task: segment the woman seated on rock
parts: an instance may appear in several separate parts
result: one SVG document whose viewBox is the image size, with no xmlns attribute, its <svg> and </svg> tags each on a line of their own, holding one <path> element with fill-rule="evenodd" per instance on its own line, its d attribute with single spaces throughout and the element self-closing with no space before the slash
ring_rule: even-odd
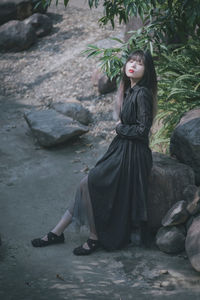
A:
<svg viewBox="0 0 200 300">
<path fill-rule="evenodd" d="M 107 151 L 91 170 L 87 176 L 83 178 L 78 187 L 73 204 L 68 208 L 59 222 L 49 233 L 42 238 L 32 240 L 33 247 L 41 247 L 64 242 L 64 231 L 73 220 L 82 224 L 84 220 L 84 216 L 87 216 L 90 232 L 89 239 L 82 245 L 74 249 L 73 253 L 76 255 L 86 255 L 90 254 L 99 248 L 103 248 L 107 250 L 112 250 L 119 249 L 127 245 L 131 241 L 136 244 L 140 244 L 141 240 L 144 240 L 145 232 L 141 237 L 141 229 L 146 228 L 147 216 L 147 196 L 148 180 L 152 166 L 152 153 L 149 147 L 149 134 L 156 111 L 157 79 L 152 57 L 149 51 L 138 50 L 130 54 L 123 69 L 123 76 L 119 90 L 119 98 L 117 104 L 117 109 L 119 113 L 119 121 L 116 127 L 116 134 Z"/>
</svg>

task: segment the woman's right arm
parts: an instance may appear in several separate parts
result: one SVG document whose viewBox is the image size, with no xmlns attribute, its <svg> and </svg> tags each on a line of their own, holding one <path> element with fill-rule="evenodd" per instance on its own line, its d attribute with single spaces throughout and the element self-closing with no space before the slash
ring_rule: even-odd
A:
<svg viewBox="0 0 200 300">
<path fill-rule="evenodd" d="M 151 94 L 147 88 L 141 88 L 139 92 L 136 100 L 137 102 L 137 122 L 138 123 L 129 125 L 127 124 L 123 124 L 120 122 L 116 127 L 116 133 L 121 137 L 127 139 L 144 139 L 148 138 L 149 132 L 152 125 L 153 118 L 152 117 L 152 107 L 153 99 Z"/>
</svg>

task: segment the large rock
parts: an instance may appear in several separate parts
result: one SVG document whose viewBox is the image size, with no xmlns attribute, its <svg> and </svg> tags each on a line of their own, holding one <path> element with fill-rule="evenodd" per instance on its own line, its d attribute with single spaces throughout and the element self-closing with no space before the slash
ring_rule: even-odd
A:
<svg viewBox="0 0 200 300">
<path fill-rule="evenodd" d="M 91 78 L 93 86 L 98 87 L 98 83 L 100 78 L 104 75 L 103 74 L 99 68 L 96 68 L 93 72 Z"/>
<path fill-rule="evenodd" d="M 0 27 L 0 50 L 3 51 L 11 50 L 14 51 L 20 51 L 28 49 L 32 44 L 36 41 L 37 37 L 33 28 L 30 24 L 26 25 L 24 22 L 18 21 L 10 21 Z"/>
<path fill-rule="evenodd" d="M 180 226 L 180 227 L 173 226 L 171 227 L 161 227 L 157 233 L 156 238 L 156 243 L 160 250 L 167 253 L 179 253 L 185 250 L 185 232 L 184 227 Z"/>
<path fill-rule="evenodd" d="M 103 74 L 101 70 L 97 68 L 93 71 L 91 79 L 94 86 L 98 88 L 98 92 L 101 94 L 104 94 L 112 92 L 117 89 L 116 79 L 113 79 L 112 81 L 106 76 L 108 75 Z"/>
<path fill-rule="evenodd" d="M 0 25 L 5 23 L 11 20 L 22 20 L 28 17 L 32 14 L 32 5 L 31 0 L 0 0 Z"/>
<path fill-rule="evenodd" d="M 42 37 L 50 33 L 52 29 L 52 20 L 46 15 L 38 13 L 35 13 L 24 21 L 25 24 L 29 25 L 29 24 L 33 26 L 34 29 L 37 36 L 38 37 Z"/>
<path fill-rule="evenodd" d="M 81 135 L 88 132 L 88 127 L 82 125 L 76 121 L 59 113 L 52 109 L 48 109 L 50 110 L 33 111 L 25 114 L 24 116 L 30 128 L 34 135 L 37 139 L 40 145 L 45 147 L 49 147 L 66 142 L 73 137 Z"/>
<path fill-rule="evenodd" d="M 110 38 L 106 38 L 95 42 L 95 44 L 98 48 L 102 48 L 106 49 L 111 48 L 116 48 L 121 46 L 121 43 L 117 40 Z M 116 33 L 115 38 L 116 38 L 120 40 L 123 40 L 123 33 L 121 32 L 117 34 Z"/>
<path fill-rule="evenodd" d="M 98 84 L 98 90 L 100 94 L 104 94 L 112 92 L 116 90 L 117 86 L 116 84 L 116 80 L 114 79 L 110 80 L 106 75 L 102 75 L 99 79 Z"/>
<path fill-rule="evenodd" d="M 187 207 L 187 211 L 192 215 L 195 215 L 199 213 L 200 213 L 200 188 L 197 188 L 197 189 L 194 194 L 193 197 L 192 199 L 191 197 L 191 201 L 188 203 Z"/>
<path fill-rule="evenodd" d="M 175 156 L 179 161 L 188 165 L 192 167 L 195 173 L 195 181 L 196 185 L 200 185 L 200 109 L 194 109 L 184 114 L 179 123 L 174 130 L 171 137 L 170 144 L 170 151 L 171 155 Z"/>
<path fill-rule="evenodd" d="M 0 0 L 0 25 L 1 25 L 12 20 L 24 20 L 24 19 L 29 17 L 30 16 L 34 13 L 44 13 L 47 11 L 47 7 L 44 8 L 41 2 L 38 6 L 37 4 L 39 0 Z"/>
<path fill-rule="evenodd" d="M 167 226 L 171 226 L 178 225 L 184 223 L 188 219 L 189 215 L 189 214 L 186 209 L 187 204 L 186 201 L 182 200 L 174 204 L 164 217 L 162 220 L 162 224 L 165 228 Z"/>
<path fill-rule="evenodd" d="M 175 159 L 163 154 L 154 152 L 153 155 L 153 166 L 151 174 L 149 179 L 148 198 L 148 223 L 150 228 L 157 230 L 161 225 L 161 221 L 171 207 L 177 202 L 183 199 L 183 192 L 185 188 L 189 185 L 194 185 L 195 176 L 192 168 L 186 165 L 179 162 Z"/>
<path fill-rule="evenodd" d="M 83 106 L 80 101 L 79 101 L 75 99 L 71 99 L 64 103 L 56 103 L 51 106 L 56 110 L 56 111 L 74 119 L 75 120 L 85 125 L 87 125 L 92 121 L 92 117 L 90 111 Z"/>
<path fill-rule="evenodd" d="M 189 230 L 190 226 L 191 226 L 193 221 L 195 217 L 193 216 L 191 216 L 187 221 L 185 224 L 185 227 L 187 231 Z"/>
<path fill-rule="evenodd" d="M 132 34 L 128 32 L 132 31 L 135 31 L 143 27 L 143 26 L 148 24 L 147 21 L 144 25 L 144 23 L 140 17 L 138 16 L 136 17 L 132 17 L 126 25 L 124 34 L 124 38 L 125 42 L 127 42 L 131 36 Z"/>
<path fill-rule="evenodd" d="M 196 195 L 196 194 L 200 192 L 200 188 L 199 188 L 195 185 L 190 185 L 186 187 L 183 192 L 183 199 L 186 200 L 187 203 L 189 203 L 193 201 Z"/>
<path fill-rule="evenodd" d="M 200 216 L 199 216 L 195 218 L 194 219 L 191 226 L 190 226 L 188 231 L 187 233 L 185 245 L 186 252 L 191 263 L 193 267 L 196 271 L 200 271 Z"/>
<path fill-rule="evenodd" d="M 17 19 L 17 11 L 15 3 L 6 1 L 7 0 L 1 0 L 0 3 L 0 25 L 1 25 L 11 20 Z"/>
</svg>

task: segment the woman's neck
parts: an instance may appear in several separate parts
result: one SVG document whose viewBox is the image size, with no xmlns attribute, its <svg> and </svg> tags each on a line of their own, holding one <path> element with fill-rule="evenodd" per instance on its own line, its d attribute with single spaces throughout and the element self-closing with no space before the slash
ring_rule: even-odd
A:
<svg viewBox="0 0 200 300">
<path fill-rule="evenodd" d="M 130 78 L 131 84 L 131 88 L 133 88 L 137 83 L 139 81 L 132 78 Z"/>
</svg>

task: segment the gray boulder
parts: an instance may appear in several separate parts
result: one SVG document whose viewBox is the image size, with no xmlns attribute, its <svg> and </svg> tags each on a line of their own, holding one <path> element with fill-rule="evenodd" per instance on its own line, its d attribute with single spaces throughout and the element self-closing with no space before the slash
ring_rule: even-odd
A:
<svg viewBox="0 0 200 300">
<path fill-rule="evenodd" d="M 17 19 L 17 12 L 15 3 L 6 1 L 7 0 L 1 0 L 0 3 L 0 25 L 1 25 L 11 20 Z"/>
<path fill-rule="evenodd" d="M 71 99 L 64 103 L 56 103 L 52 105 L 52 109 L 53 108 L 58 112 L 72 118 L 73 119 L 85 125 L 88 125 L 92 120 L 92 116 L 89 110 L 85 108 L 84 107 L 79 100 Z"/>
<path fill-rule="evenodd" d="M 176 202 L 167 213 L 162 220 L 162 224 L 165 228 L 167 226 L 171 226 L 178 225 L 184 223 L 188 219 L 189 215 L 189 214 L 186 209 L 187 204 L 186 201 L 182 200 L 177 202 Z"/>
<path fill-rule="evenodd" d="M 187 206 L 187 210 L 191 215 L 195 215 L 199 213 L 200 213 L 200 188 L 195 187 L 197 188 L 193 196 Z"/>
<path fill-rule="evenodd" d="M 104 94 L 109 93 L 115 91 L 117 87 L 116 82 L 116 80 L 114 79 L 110 80 L 106 75 L 103 75 L 99 78 L 98 83 L 98 90 L 100 94 Z"/>
<path fill-rule="evenodd" d="M 93 71 L 91 79 L 92 79 L 92 84 L 96 87 L 97 87 L 100 94 L 104 94 L 112 92 L 117 88 L 116 81 L 114 78 L 112 81 L 106 76 L 108 75 L 103 74 L 101 70 L 97 68 Z"/>
<path fill-rule="evenodd" d="M 91 78 L 93 86 L 98 87 L 98 82 L 101 76 L 102 78 L 103 74 L 99 68 L 96 68 L 93 72 Z"/>
<path fill-rule="evenodd" d="M 127 42 L 131 36 L 132 34 L 128 32 L 133 31 L 135 31 L 143 27 L 143 26 L 148 24 L 146 21 L 145 24 L 139 16 L 135 17 L 135 16 L 130 18 L 129 22 L 126 23 L 125 31 L 124 34 L 124 38 L 125 42 Z"/>
<path fill-rule="evenodd" d="M 169 253 L 179 253 L 185 250 L 185 232 L 184 227 L 180 226 L 180 227 L 173 226 L 171 227 L 161 227 L 157 233 L 156 238 L 156 243 L 159 249 L 164 252 Z"/>
<path fill-rule="evenodd" d="M 192 226 L 191 224 L 187 233 L 185 245 L 186 252 L 190 261 L 191 264 L 196 271 L 200 271 L 200 216 L 197 217 L 193 219 Z"/>
<path fill-rule="evenodd" d="M 171 137 L 170 144 L 170 151 L 171 155 L 175 156 L 179 161 L 188 165 L 192 167 L 195 173 L 195 181 L 196 185 L 200 185 L 200 109 L 194 109 L 184 114 L 179 123 L 174 130 Z"/>
<path fill-rule="evenodd" d="M 192 202 L 195 197 L 195 195 L 199 190 L 199 188 L 195 185 L 189 185 L 184 189 L 183 194 L 183 199 L 188 203 Z"/>
<path fill-rule="evenodd" d="M 32 5 L 31 0 L 0 0 L 0 25 L 10 21 L 11 20 L 22 20 L 28 17 L 32 14 Z"/>
<path fill-rule="evenodd" d="M 16 4 L 17 10 L 17 19 L 19 20 L 23 20 L 28 17 L 32 14 L 32 4 L 30 0 L 11 0 Z"/>
<path fill-rule="evenodd" d="M 95 44 L 98 48 L 102 48 L 106 49 L 111 48 L 116 48 L 121 46 L 121 44 L 118 40 L 114 40 L 114 39 L 108 37 L 108 38 L 103 39 L 95 42 Z M 115 38 L 116 38 L 120 40 L 123 40 L 123 33 L 121 32 L 117 34 L 116 33 Z"/>
<path fill-rule="evenodd" d="M 48 109 L 50 110 L 33 111 L 25 114 L 24 116 L 30 128 L 34 135 L 37 139 L 40 145 L 45 147 L 49 147 L 66 142 L 70 139 L 75 136 L 79 136 L 89 131 L 87 127 L 74 120 L 59 113 L 52 109 Z"/>
<path fill-rule="evenodd" d="M 194 185 L 195 176 L 192 168 L 186 165 L 179 162 L 175 159 L 161 153 L 153 152 L 153 166 L 151 174 L 149 178 L 148 199 L 147 205 L 148 211 L 148 224 L 150 228 L 157 230 L 161 226 L 161 222 L 163 218 L 171 207 L 177 202 L 183 199 L 183 190 L 189 185 Z"/>
<path fill-rule="evenodd" d="M 191 226 L 193 221 L 195 217 L 193 216 L 191 216 L 187 221 L 185 224 L 186 230 L 188 231 L 190 227 Z"/>
<path fill-rule="evenodd" d="M 9 50 L 14 51 L 20 51 L 28 49 L 32 44 L 36 41 L 37 37 L 33 28 L 30 24 L 26 25 L 24 22 L 18 21 L 10 21 L 0 27 L 0 51 L 5 51 Z"/>
<path fill-rule="evenodd" d="M 51 31 L 53 26 L 52 25 L 52 20 L 46 15 L 38 13 L 35 13 L 24 21 L 25 24 L 28 25 L 32 25 L 34 29 L 37 36 L 38 37 L 42 37 L 49 34 Z"/>
</svg>

